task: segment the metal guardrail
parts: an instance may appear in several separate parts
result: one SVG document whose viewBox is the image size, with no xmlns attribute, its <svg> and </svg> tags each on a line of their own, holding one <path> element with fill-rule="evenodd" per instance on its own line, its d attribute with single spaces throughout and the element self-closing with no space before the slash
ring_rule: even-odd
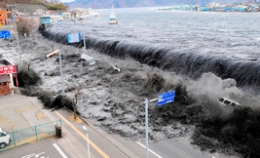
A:
<svg viewBox="0 0 260 158">
<path fill-rule="evenodd" d="M 10 133 L 11 139 L 11 143 L 8 144 L 5 148 L 1 149 L 0 148 L 0 152 L 17 147 L 23 145 L 36 142 L 42 140 L 52 137 L 61 137 L 62 129 L 62 123 L 61 119 L 59 120 L 58 120 L 35 126 L 11 132 L 8 132 L 9 135 Z"/>
</svg>

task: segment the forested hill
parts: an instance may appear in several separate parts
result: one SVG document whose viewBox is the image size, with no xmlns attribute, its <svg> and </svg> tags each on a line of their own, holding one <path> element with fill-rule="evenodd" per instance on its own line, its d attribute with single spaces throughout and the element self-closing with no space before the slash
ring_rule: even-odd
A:
<svg viewBox="0 0 260 158">
<path fill-rule="evenodd" d="M 214 1 L 215 2 L 231 3 L 236 2 L 248 2 L 248 0 L 76 0 L 74 1 L 66 4 L 71 8 L 76 8 L 80 7 L 80 8 L 84 7 L 86 8 L 90 7 L 95 9 L 104 8 L 110 8 L 112 4 L 116 7 L 114 8 L 122 8 L 141 7 L 149 7 L 168 6 L 178 5 L 191 4 L 206 4 Z"/>
</svg>

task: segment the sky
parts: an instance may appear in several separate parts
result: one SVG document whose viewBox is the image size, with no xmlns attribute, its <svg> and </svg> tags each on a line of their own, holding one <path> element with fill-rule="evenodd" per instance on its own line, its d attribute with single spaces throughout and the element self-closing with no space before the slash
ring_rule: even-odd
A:
<svg viewBox="0 0 260 158">
<path fill-rule="evenodd" d="M 75 0 L 73 0 L 59 0 L 62 2 L 71 2 Z"/>
</svg>

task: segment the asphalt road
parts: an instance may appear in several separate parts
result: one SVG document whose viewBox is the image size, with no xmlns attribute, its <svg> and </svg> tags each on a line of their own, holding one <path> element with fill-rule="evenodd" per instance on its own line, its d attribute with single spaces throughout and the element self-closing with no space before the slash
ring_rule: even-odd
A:
<svg viewBox="0 0 260 158">
<path fill-rule="evenodd" d="M 149 148 L 156 152 L 159 155 L 164 158 L 204 158 L 212 158 L 212 155 L 207 154 L 209 153 L 204 153 L 200 151 L 201 150 L 195 148 L 186 141 L 183 140 L 170 139 L 166 140 L 149 144 Z"/>
<path fill-rule="evenodd" d="M 56 140 L 52 139 L 47 139 L 38 142 L 26 145 L 21 146 L 10 150 L 4 151 L 6 152 L 1 152 L 0 155 L 1 158 L 64 158 L 68 157 L 65 151 L 57 144 Z"/>
<path fill-rule="evenodd" d="M 216 154 L 212 154 L 205 152 L 200 151 L 199 148 L 193 146 L 187 141 L 179 139 L 167 139 L 169 140 L 164 140 L 162 141 L 149 143 L 149 158 L 210 158 L 214 157 L 217 158 L 220 157 Z M 146 152 L 145 143 L 143 142 L 137 142 L 130 140 L 128 140 L 117 135 L 110 135 L 117 140 L 122 144 L 131 150 L 137 155 L 141 158 L 145 158 L 146 156 Z"/>
</svg>

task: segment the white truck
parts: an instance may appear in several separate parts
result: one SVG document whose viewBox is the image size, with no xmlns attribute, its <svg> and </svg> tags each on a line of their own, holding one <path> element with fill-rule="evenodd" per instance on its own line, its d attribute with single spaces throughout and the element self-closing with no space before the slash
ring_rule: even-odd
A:
<svg viewBox="0 0 260 158">
<path fill-rule="evenodd" d="M 0 129 L 0 147 L 1 149 L 4 148 L 9 144 L 10 144 L 11 140 L 11 138 L 10 134 L 5 131 L 1 128 Z"/>
</svg>

